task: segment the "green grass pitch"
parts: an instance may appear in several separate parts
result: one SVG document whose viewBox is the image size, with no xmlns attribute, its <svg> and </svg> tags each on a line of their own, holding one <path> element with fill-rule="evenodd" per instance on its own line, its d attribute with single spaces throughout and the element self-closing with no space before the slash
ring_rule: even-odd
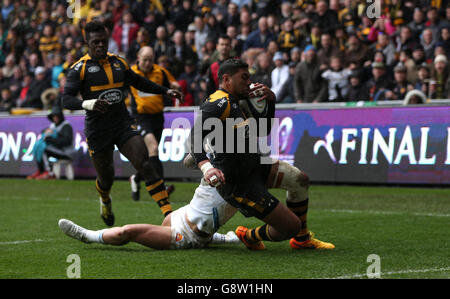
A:
<svg viewBox="0 0 450 299">
<path fill-rule="evenodd" d="M 208 249 L 169 251 L 152 250 L 135 243 L 120 247 L 81 243 L 64 235 L 56 224 L 60 218 L 66 218 L 90 229 L 106 228 L 99 216 L 99 204 L 93 180 L 67 181 L 29 181 L 22 179 L 0 179 L 0 278 L 31 278 L 64 279 L 71 261 L 67 258 L 73 253 L 80 257 L 80 278 L 215 279 L 287 279 L 310 278 L 367 278 L 367 269 L 374 263 L 367 257 L 373 253 L 379 256 L 381 278 L 450 278 L 450 189 L 434 188 L 379 187 L 312 185 L 310 189 L 310 202 L 308 218 L 308 225 L 317 238 L 335 243 L 337 249 L 330 251 L 296 251 L 289 248 L 288 241 L 266 244 L 266 251 L 251 252 L 241 244 L 213 245 Z M 131 201 L 128 181 L 115 181 L 112 193 L 116 224 L 143 223 L 160 224 L 163 218 L 157 206 L 142 188 L 141 202 Z M 189 201 L 197 185 L 193 183 L 175 183 L 176 190 L 171 197 L 172 207 L 177 208 Z M 239 225 L 252 227 L 262 224 L 258 219 L 244 217 L 238 213 L 219 231 L 225 233 Z M 284 191 L 271 190 L 284 203 Z"/>
</svg>

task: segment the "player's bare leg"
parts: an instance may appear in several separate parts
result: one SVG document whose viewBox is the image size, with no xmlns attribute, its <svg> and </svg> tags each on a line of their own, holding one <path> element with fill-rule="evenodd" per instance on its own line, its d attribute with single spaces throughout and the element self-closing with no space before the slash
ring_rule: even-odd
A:
<svg viewBox="0 0 450 299">
<path fill-rule="evenodd" d="M 160 226 L 148 224 L 133 224 L 96 231 L 86 229 L 66 219 L 61 219 L 58 224 L 62 231 L 67 235 L 73 238 L 81 241 L 85 243 L 97 243 L 120 246 L 124 245 L 130 242 L 135 242 L 154 249 L 169 249 L 172 232 L 170 226 Z"/>
<path fill-rule="evenodd" d="M 161 226 L 149 224 L 131 224 L 120 227 L 117 227 L 105 230 L 103 233 L 103 240 L 105 244 L 116 245 L 124 245 L 130 242 L 135 242 L 154 249 L 169 249 L 171 240 L 172 232 L 171 228 L 168 226 Z"/>
</svg>

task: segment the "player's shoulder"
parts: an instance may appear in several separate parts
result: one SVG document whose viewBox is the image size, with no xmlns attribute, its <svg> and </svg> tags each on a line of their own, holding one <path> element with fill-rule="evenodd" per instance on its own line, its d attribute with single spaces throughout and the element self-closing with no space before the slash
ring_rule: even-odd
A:
<svg viewBox="0 0 450 299">
<path fill-rule="evenodd" d="M 217 102 L 224 99 L 228 101 L 230 97 L 230 94 L 220 89 L 219 89 L 209 96 L 206 102 L 213 103 Z"/>
<path fill-rule="evenodd" d="M 91 59 L 92 58 L 88 55 L 90 54 L 85 54 L 87 55 L 82 56 L 79 60 L 72 64 L 69 69 L 73 71 L 80 72 L 85 64 L 87 64 L 85 63 Z"/>
<path fill-rule="evenodd" d="M 230 106 L 229 99 L 230 101 L 230 96 L 228 93 L 221 90 L 217 90 L 217 91 L 210 95 L 204 102 L 201 107 L 201 108 L 204 112 L 208 112 L 213 114 L 222 115 L 223 115 L 226 111 L 228 116 L 230 110 Z"/>
<path fill-rule="evenodd" d="M 107 54 L 110 60 L 113 64 L 116 63 L 122 64 L 125 68 L 126 69 L 130 69 L 130 67 L 128 63 L 125 58 L 124 58 L 119 55 L 112 53 L 108 52 Z"/>
</svg>

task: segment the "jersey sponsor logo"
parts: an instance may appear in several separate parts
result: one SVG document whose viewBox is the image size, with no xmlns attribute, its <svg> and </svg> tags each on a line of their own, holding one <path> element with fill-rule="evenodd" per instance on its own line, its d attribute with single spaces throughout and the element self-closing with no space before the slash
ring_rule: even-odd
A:
<svg viewBox="0 0 450 299">
<path fill-rule="evenodd" d="M 175 242 L 179 242 L 182 241 L 183 237 L 183 235 L 182 235 L 178 233 L 177 233 L 175 238 Z"/>
<path fill-rule="evenodd" d="M 103 99 L 107 100 L 110 105 L 118 103 L 122 101 L 123 94 L 122 93 L 119 89 L 111 89 L 104 92 L 99 95 L 98 99 Z"/>
<path fill-rule="evenodd" d="M 88 68 L 88 72 L 93 73 L 100 71 L 100 67 L 98 66 L 92 66 Z"/>
<path fill-rule="evenodd" d="M 79 71 L 79 70 L 83 64 L 84 62 L 85 61 L 80 61 L 80 62 L 74 65 L 73 69 L 77 71 Z"/>
<path fill-rule="evenodd" d="M 228 102 L 227 101 L 226 97 L 225 99 L 224 97 L 217 105 L 218 107 L 222 107 L 224 103 Z"/>
</svg>

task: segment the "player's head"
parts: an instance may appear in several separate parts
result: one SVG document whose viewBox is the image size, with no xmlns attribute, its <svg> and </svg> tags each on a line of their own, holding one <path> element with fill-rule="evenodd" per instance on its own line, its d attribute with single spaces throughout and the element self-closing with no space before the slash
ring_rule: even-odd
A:
<svg viewBox="0 0 450 299">
<path fill-rule="evenodd" d="M 154 52 L 152 48 L 148 46 L 144 46 L 138 51 L 137 56 L 137 61 L 139 69 L 143 71 L 145 73 L 150 72 L 153 66 L 154 62 Z"/>
<path fill-rule="evenodd" d="M 251 82 L 248 68 L 248 64 L 239 59 L 228 59 L 221 64 L 219 68 L 218 75 L 220 86 L 230 93 L 236 97 L 240 99 L 247 98 L 250 90 L 249 86 Z"/>
<path fill-rule="evenodd" d="M 108 44 L 108 33 L 106 28 L 104 24 L 97 21 L 87 23 L 84 29 L 85 33 L 85 39 L 88 45 L 89 53 L 91 57 L 98 59 L 104 58 L 107 54 Z"/>
</svg>

